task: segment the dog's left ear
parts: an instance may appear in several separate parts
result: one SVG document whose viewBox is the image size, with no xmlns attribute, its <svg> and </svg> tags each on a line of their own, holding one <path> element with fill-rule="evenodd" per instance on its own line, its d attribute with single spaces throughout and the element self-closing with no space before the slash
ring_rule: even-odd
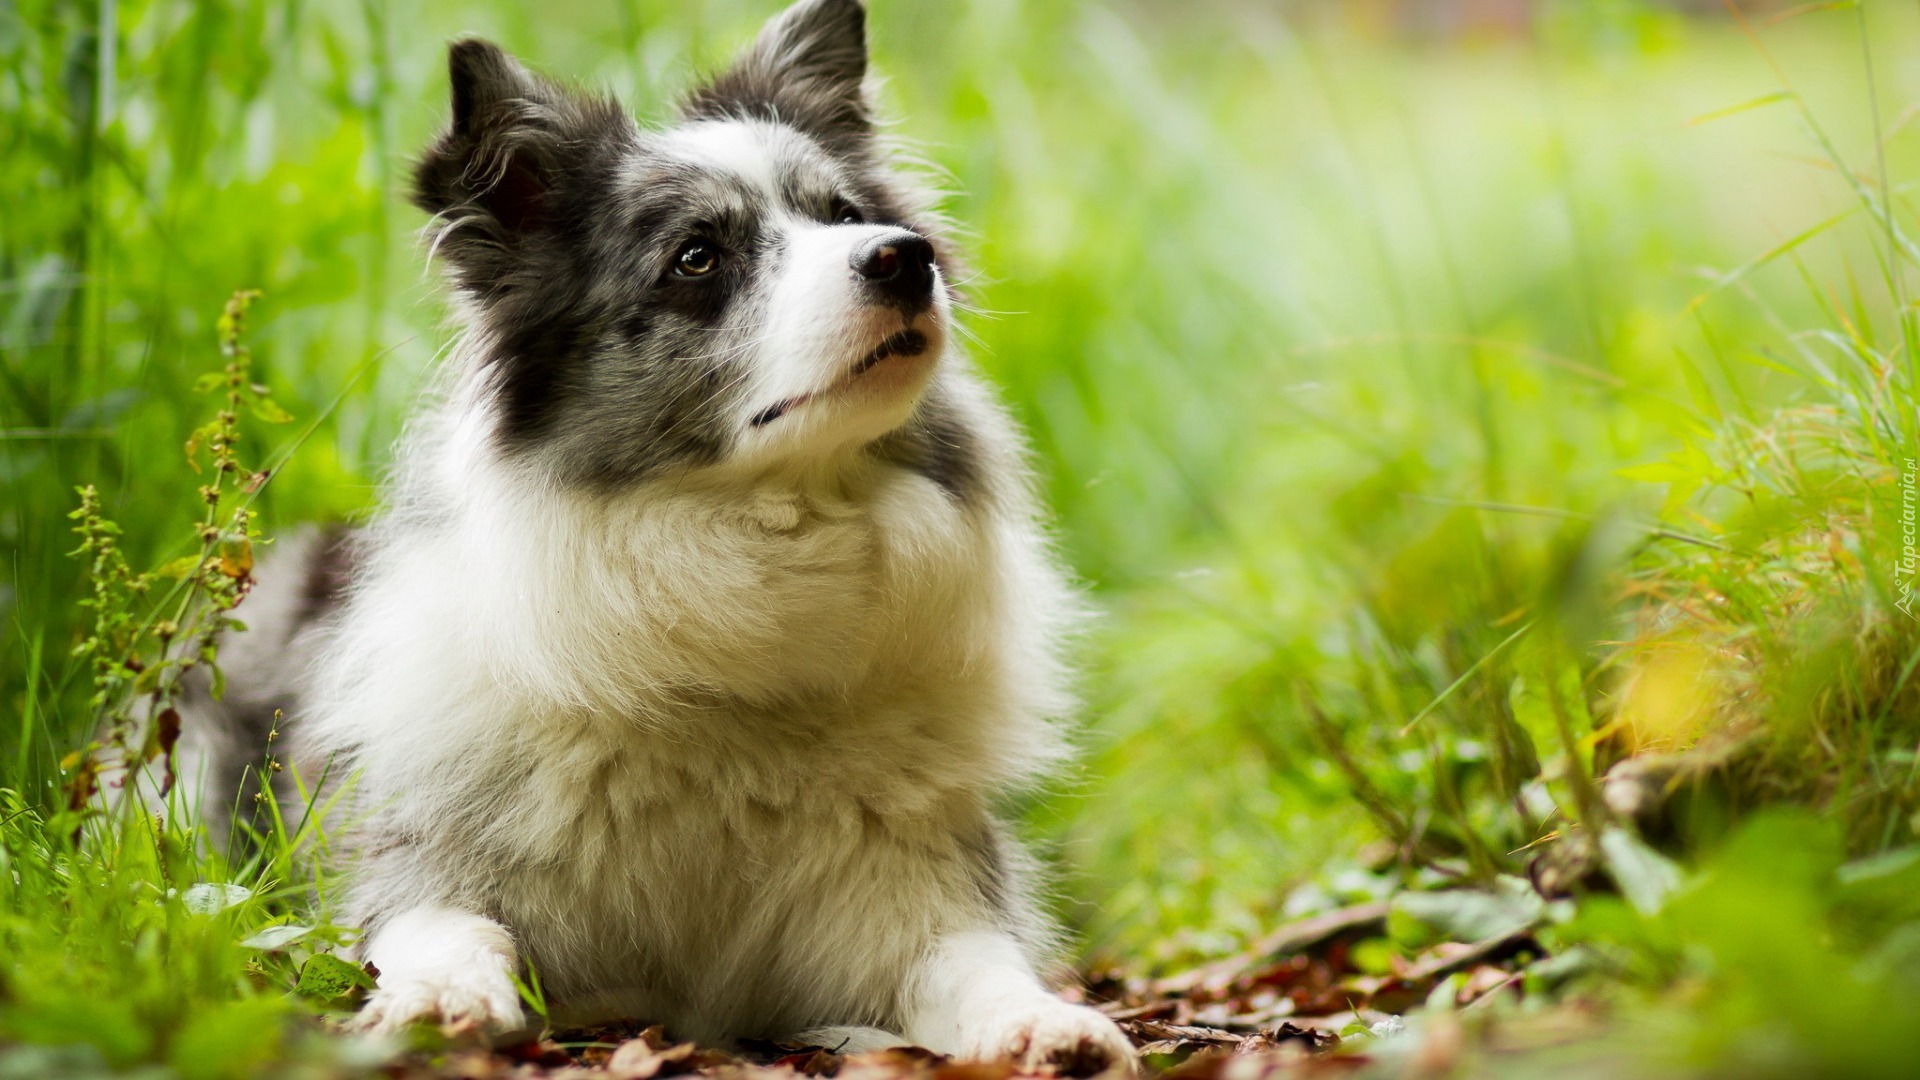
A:
<svg viewBox="0 0 1920 1080">
<path fill-rule="evenodd" d="M 863 87 L 868 65 L 864 4 L 859 0 L 800 0 L 764 26 L 753 45 L 730 68 L 690 95 L 682 111 L 688 119 L 741 117 L 775 120 L 797 126 L 837 150 L 855 150 L 871 132 L 871 118 Z"/>
</svg>

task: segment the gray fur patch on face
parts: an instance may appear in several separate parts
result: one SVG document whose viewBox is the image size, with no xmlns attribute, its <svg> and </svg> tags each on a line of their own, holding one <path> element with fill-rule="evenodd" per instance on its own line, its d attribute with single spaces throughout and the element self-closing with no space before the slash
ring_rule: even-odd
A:
<svg viewBox="0 0 1920 1080">
<path fill-rule="evenodd" d="M 924 475 L 964 507 L 979 504 L 985 483 L 979 440 L 959 404 L 944 385 L 936 382 L 922 399 L 908 423 L 876 442 L 871 451 L 877 458 Z"/>
</svg>

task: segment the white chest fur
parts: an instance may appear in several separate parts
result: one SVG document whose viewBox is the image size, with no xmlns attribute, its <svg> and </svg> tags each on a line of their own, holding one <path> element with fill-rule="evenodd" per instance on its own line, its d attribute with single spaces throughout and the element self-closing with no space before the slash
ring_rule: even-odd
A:
<svg viewBox="0 0 1920 1080">
<path fill-rule="evenodd" d="M 310 737 L 319 751 L 341 750 L 359 774 L 352 804 L 369 850 L 405 848 L 404 871 L 364 872 L 355 889 L 368 912 L 430 904 L 485 911 L 510 925 L 550 988 L 621 1011 L 678 1017 L 713 1034 L 878 1007 L 936 925 L 965 922 L 925 883 L 984 879 L 991 795 L 1058 758 L 1048 716 L 1062 705 L 1040 615 L 1059 591 L 1025 525 L 962 509 L 932 482 L 906 470 L 864 463 L 822 482 L 724 486 L 662 483 L 611 501 L 477 482 L 464 487 L 453 521 L 388 528 L 323 665 Z"/>
</svg>

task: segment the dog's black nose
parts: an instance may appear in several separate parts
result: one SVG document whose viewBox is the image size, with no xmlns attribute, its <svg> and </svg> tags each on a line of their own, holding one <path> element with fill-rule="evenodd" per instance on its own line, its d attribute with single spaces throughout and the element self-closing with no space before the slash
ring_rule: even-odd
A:
<svg viewBox="0 0 1920 1080">
<path fill-rule="evenodd" d="M 935 260 L 933 245 L 925 238 L 904 229 L 882 234 L 854 248 L 849 257 L 850 266 L 888 301 L 914 309 L 922 308 L 931 302 Z"/>
</svg>

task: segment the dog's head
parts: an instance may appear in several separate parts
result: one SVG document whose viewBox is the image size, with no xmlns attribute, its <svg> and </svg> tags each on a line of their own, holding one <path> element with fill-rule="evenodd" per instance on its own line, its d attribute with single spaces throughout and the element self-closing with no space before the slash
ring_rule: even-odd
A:
<svg viewBox="0 0 1920 1080">
<path fill-rule="evenodd" d="M 801 464 L 870 444 L 927 420 L 924 393 L 946 347 L 951 311 L 945 254 L 913 189 L 891 173 L 874 136 L 866 92 L 865 13 L 859 0 L 802 0 L 770 22 L 734 65 L 689 95 L 671 127 L 645 131 L 614 103 L 537 77 L 491 43 L 464 39 L 451 47 L 452 122 L 416 166 L 414 201 L 435 216 L 428 236 L 467 304 L 498 446 L 573 483 L 622 484 L 684 466 Z"/>
</svg>

